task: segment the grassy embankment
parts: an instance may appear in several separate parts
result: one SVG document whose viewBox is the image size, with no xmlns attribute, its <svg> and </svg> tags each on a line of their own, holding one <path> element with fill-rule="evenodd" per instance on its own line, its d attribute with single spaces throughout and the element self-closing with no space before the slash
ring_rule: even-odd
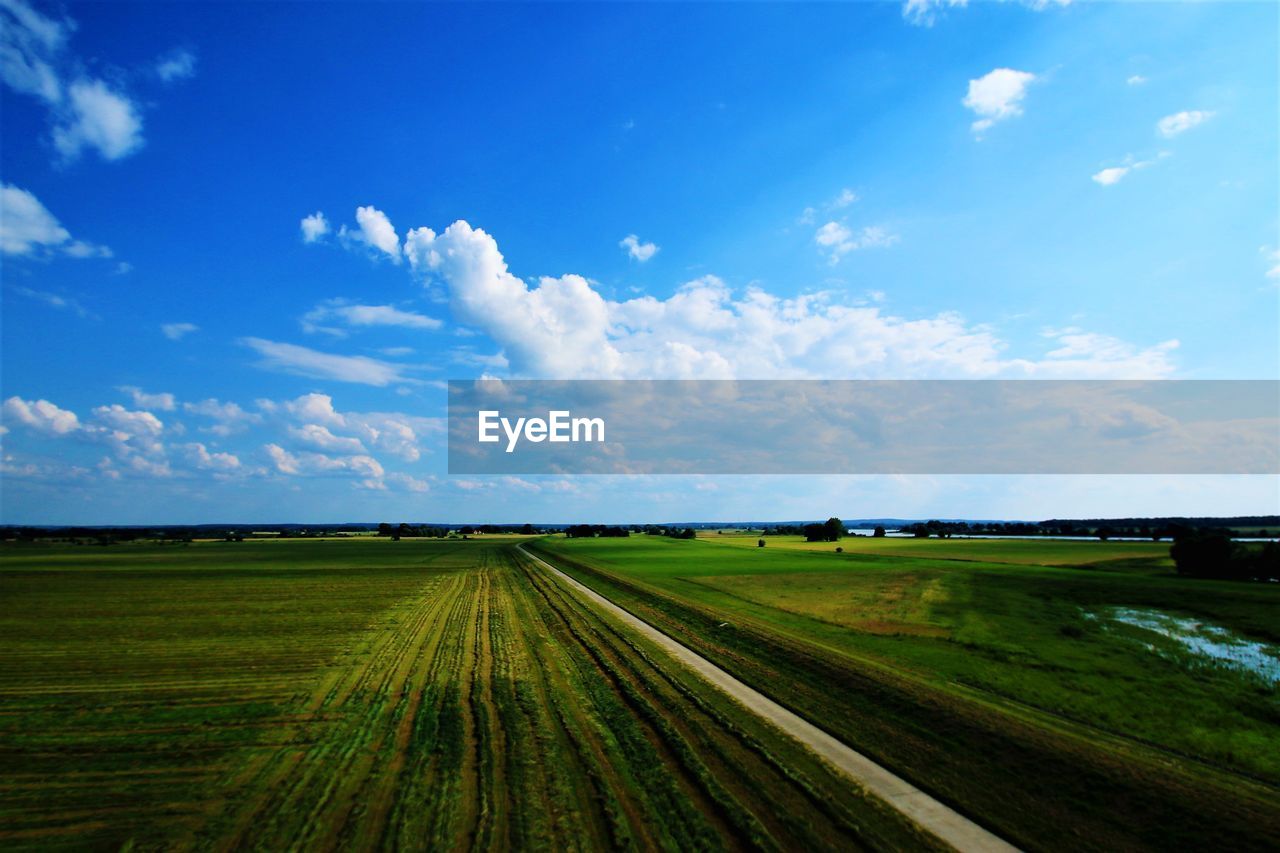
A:
<svg viewBox="0 0 1280 853">
<path fill-rule="evenodd" d="M 666 661 L 661 653 L 591 609 L 511 550 L 511 540 L 197 543 L 189 546 L 11 547 L 0 555 L 0 834 L 4 849 L 166 847 L 225 850 L 238 847 L 331 849 L 872 848 L 927 848 L 931 843 L 878 802 L 864 797 L 786 739 Z"/>
<path fill-rule="evenodd" d="M 535 545 L 554 563 L 975 819 L 1028 848 L 1154 849 L 1179 846 L 1272 850 L 1280 840 L 1280 704 L 1275 686 L 1228 669 L 1203 665 L 1168 644 L 1148 648 L 1137 630 L 1107 622 L 1110 607 L 1152 608 L 1207 619 L 1261 641 L 1280 641 L 1280 589 L 1264 585 L 1186 580 L 1170 575 L 1166 545 L 1116 542 L 845 539 L 837 546 L 772 536 L 766 548 L 756 548 L 756 538 L 712 534 L 697 542 L 648 537 L 614 540 L 542 540 Z"/>
</svg>

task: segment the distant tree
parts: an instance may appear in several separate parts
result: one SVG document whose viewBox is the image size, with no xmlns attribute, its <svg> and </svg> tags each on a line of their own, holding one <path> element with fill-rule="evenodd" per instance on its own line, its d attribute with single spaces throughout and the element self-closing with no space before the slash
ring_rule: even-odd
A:
<svg viewBox="0 0 1280 853">
<path fill-rule="evenodd" d="M 808 524 L 803 527 L 803 534 L 808 542 L 827 542 L 838 541 L 844 532 L 843 522 L 839 519 L 834 517 L 821 524 Z"/>
<path fill-rule="evenodd" d="M 1227 576 L 1237 548 L 1228 536 L 1218 533 L 1205 533 L 1189 530 L 1178 535 L 1170 549 L 1170 555 L 1174 561 L 1178 574 L 1199 577 L 1218 577 Z"/>
<path fill-rule="evenodd" d="M 378 524 L 377 533 L 378 536 L 389 536 L 392 532 L 392 527 L 389 523 L 383 522 Z"/>
<path fill-rule="evenodd" d="M 533 535 L 535 531 L 531 524 L 527 523 L 520 528 L 520 533 L 523 535 Z"/>
<path fill-rule="evenodd" d="M 873 537 L 878 538 L 882 538 L 886 536 L 886 531 L 883 525 L 876 525 L 873 532 Z"/>
<path fill-rule="evenodd" d="M 758 544 L 757 542 L 758 547 L 762 548 L 765 547 L 765 541 L 763 538 L 759 539 L 758 540 Z"/>
<path fill-rule="evenodd" d="M 1096 533 L 1098 540 L 1105 542 L 1115 534 L 1115 532 L 1110 526 L 1102 526 L 1097 529 Z"/>
</svg>

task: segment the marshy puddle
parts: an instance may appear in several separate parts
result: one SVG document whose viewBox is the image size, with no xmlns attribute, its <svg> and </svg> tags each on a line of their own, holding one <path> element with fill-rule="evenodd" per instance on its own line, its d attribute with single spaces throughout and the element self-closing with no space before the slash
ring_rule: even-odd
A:
<svg viewBox="0 0 1280 853">
<path fill-rule="evenodd" d="M 1249 640 L 1228 628 L 1196 618 L 1176 616 L 1159 610 L 1121 607 L 1114 607 L 1095 613 L 1086 614 L 1091 618 L 1099 618 L 1155 633 L 1172 641 L 1200 661 L 1250 673 L 1274 685 L 1280 683 L 1280 646 Z M 1147 650 L 1160 654 L 1156 644 L 1145 643 Z"/>
</svg>

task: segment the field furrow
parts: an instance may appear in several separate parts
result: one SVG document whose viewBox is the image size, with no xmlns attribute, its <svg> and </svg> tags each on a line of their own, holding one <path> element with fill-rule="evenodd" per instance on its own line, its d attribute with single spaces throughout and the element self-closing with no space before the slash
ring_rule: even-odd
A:
<svg viewBox="0 0 1280 853">
<path fill-rule="evenodd" d="M 455 541 L 419 543 L 355 542 L 334 547 L 256 545 L 259 562 L 226 569 L 143 571 L 86 568 L 76 573 L 0 572 L 0 583 L 55 619 L 77 620 L 78 635 L 45 631 L 14 614 L 0 618 L 0 632 L 20 638 L 28 657 L 0 651 L 0 670 L 16 673 L 0 690 L 0 731 L 11 735 L 0 748 L 0 845 L 16 849 L 128 845 L 211 850 L 806 849 L 925 848 L 929 840 L 827 771 L 822 764 L 713 691 L 513 550 L 514 541 Z M 343 565 L 341 554 L 358 556 L 359 569 Z M 155 649 L 154 655 L 120 653 L 133 647 Z"/>
</svg>

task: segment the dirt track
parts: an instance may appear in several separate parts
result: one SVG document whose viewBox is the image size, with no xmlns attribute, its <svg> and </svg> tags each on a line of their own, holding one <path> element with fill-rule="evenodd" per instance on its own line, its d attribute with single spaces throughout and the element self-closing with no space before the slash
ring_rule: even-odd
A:
<svg viewBox="0 0 1280 853">
<path fill-rule="evenodd" d="M 883 800 L 930 833 L 960 851 L 1012 851 L 1017 849 L 848 746 L 734 677 L 714 664 L 520 546 L 520 551 L 597 605 L 639 632 L 721 691 L 811 750 L 862 788 Z"/>
</svg>

